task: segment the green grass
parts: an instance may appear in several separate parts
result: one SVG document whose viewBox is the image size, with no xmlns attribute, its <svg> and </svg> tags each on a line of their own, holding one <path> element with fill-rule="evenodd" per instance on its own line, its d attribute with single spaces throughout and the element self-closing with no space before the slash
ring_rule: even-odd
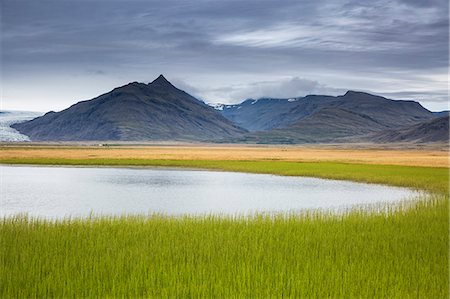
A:
<svg viewBox="0 0 450 299">
<path fill-rule="evenodd" d="M 381 214 L 354 210 L 340 216 L 316 212 L 293 215 L 238 217 L 185 217 L 179 218 L 159 216 L 111 217 L 50 221 L 28 218 L 24 216 L 5 218 L 0 224 L 1 250 L 0 297 L 221 297 L 287 297 L 438 298 L 448 298 L 449 266 L 449 216 L 448 169 L 436 168 L 332 163 L 302 163 L 271 161 L 258 162 L 146 160 L 31 160 L 1 161 L 14 163 L 88 165 L 130 165 L 179 166 L 288 175 L 300 175 L 381 183 L 425 189 L 429 192 L 411 206 Z"/>
</svg>

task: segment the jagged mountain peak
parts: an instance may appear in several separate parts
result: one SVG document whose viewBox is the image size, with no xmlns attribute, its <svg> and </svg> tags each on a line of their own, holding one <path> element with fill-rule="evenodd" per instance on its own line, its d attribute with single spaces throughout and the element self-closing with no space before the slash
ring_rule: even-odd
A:
<svg viewBox="0 0 450 299">
<path fill-rule="evenodd" d="M 161 73 L 155 80 L 148 84 L 150 85 L 154 85 L 169 86 L 173 86 Z"/>
</svg>

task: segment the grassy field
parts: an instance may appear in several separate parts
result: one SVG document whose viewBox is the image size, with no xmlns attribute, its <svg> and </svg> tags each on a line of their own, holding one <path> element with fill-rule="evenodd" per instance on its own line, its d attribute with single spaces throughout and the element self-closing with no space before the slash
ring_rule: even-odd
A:
<svg viewBox="0 0 450 299">
<path fill-rule="evenodd" d="M 326 162 L 387 165 L 420 166 L 449 168 L 448 148 L 443 149 L 439 146 L 417 150 L 409 149 L 399 149 L 365 148 L 360 149 L 332 146 L 249 146 L 221 146 L 215 145 L 205 146 L 201 145 L 179 146 L 101 146 L 27 146 L 0 146 L 0 158 L 5 159 L 29 158 L 40 159 L 50 158 L 69 159 L 129 159 L 152 160 L 192 160 L 225 161 L 279 161 L 302 162 Z"/>
<path fill-rule="evenodd" d="M 98 218 L 78 220 L 44 221 L 21 216 L 3 219 L 0 225 L 0 261 L 2 266 L 0 288 L 0 297 L 236 297 L 318 297 L 449 298 L 449 223 L 448 168 L 344 163 L 340 162 L 254 161 L 166 159 L 91 157 L 28 156 L 24 154 L 19 157 L 0 155 L 0 163 L 47 164 L 67 165 L 164 166 L 195 167 L 222 170 L 321 177 L 408 186 L 428 191 L 429 195 L 425 195 L 411 206 L 382 214 L 355 210 L 340 216 L 311 212 L 300 215 L 256 216 L 246 218 L 220 217 L 194 217 L 174 218 L 161 216 Z"/>
</svg>

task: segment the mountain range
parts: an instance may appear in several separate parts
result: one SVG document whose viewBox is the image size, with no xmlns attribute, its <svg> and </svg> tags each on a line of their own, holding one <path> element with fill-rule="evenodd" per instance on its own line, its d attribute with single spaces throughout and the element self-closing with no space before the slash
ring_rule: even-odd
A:
<svg viewBox="0 0 450 299">
<path fill-rule="evenodd" d="M 122 86 L 88 101 L 79 102 L 60 112 L 49 112 L 42 116 L 26 122 L 14 124 L 14 128 L 34 141 L 77 141 L 86 140 L 111 141 L 115 140 L 132 141 L 161 141 L 168 140 L 255 143 L 293 143 L 378 142 L 435 142 L 448 141 L 448 111 L 433 113 L 421 106 L 418 102 L 394 100 L 362 92 L 350 91 L 341 96 L 313 95 L 302 97 L 282 99 L 265 98 L 257 99 L 249 99 L 235 105 L 218 105 L 210 106 L 174 86 L 161 75 L 149 84 L 135 82 Z"/>
<path fill-rule="evenodd" d="M 256 100 L 250 99 L 236 105 L 215 106 L 223 115 L 240 126 L 250 131 L 235 140 L 237 142 L 287 143 L 302 143 L 357 142 L 374 141 L 374 133 L 391 132 L 419 124 L 426 126 L 429 121 L 441 116 L 445 115 L 446 111 L 435 114 L 421 106 L 418 102 L 393 100 L 363 92 L 349 91 L 341 96 L 311 95 L 299 98 L 279 99 L 265 98 Z M 390 138 L 376 138 L 377 141 L 391 142 Z M 413 135 L 419 140 L 427 140 L 418 133 Z M 412 141 L 416 139 L 405 136 L 404 141 Z M 442 141 L 445 141 L 444 135 Z"/>
</svg>

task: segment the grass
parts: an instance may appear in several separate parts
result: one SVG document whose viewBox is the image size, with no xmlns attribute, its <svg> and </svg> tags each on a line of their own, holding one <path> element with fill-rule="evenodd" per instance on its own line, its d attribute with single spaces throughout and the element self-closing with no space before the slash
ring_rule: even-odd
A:
<svg viewBox="0 0 450 299">
<path fill-rule="evenodd" d="M 341 144 L 341 148 L 334 146 L 249 146 L 214 145 L 156 146 L 134 146 L 130 145 L 114 146 L 64 146 L 60 145 L 46 146 L 38 145 L 0 146 L 0 159 L 21 158 L 97 159 L 114 159 L 175 160 L 205 160 L 228 161 L 281 161 L 304 162 L 331 162 L 365 164 L 374 164 L 437 167 L 449 168 L 448 147 L 434 145 L 432 150 L 424 148 L 415 150 L 407 149 L 389 149 L 375 148 L 364 148 L 356 149 L 354 144 L 351 149 Z"/>
<path fill-rule="evenodd" d="M 108 217 L 51 221 L 23 216 L 4 218 L 0 224 L 1 250 L 0 297 L 263 297 L 322 297 L 445 298 L 449 296 L 448 282 L 449 222 L 448 169 L 423 167 L 350 164 L 326 162 L 306 163 L 279 161 L 209 161 L 187 160 L 105 159 L 24 159 L 0 160 L 4 163 L 75 165 L 156 166 L 177 166 L 277 174 L 309 176 L 370 182 L 412 187 L 426 190 L 432 195 L 425 195 L 408 208 L 393 210 L 383 214 L 354 210 L 340 216 L 317 212 L 308 212 L 301 215 L 256 215 L 249 217 L 168 217 L 157 215 L 152 216 Z"/>
</svg>

